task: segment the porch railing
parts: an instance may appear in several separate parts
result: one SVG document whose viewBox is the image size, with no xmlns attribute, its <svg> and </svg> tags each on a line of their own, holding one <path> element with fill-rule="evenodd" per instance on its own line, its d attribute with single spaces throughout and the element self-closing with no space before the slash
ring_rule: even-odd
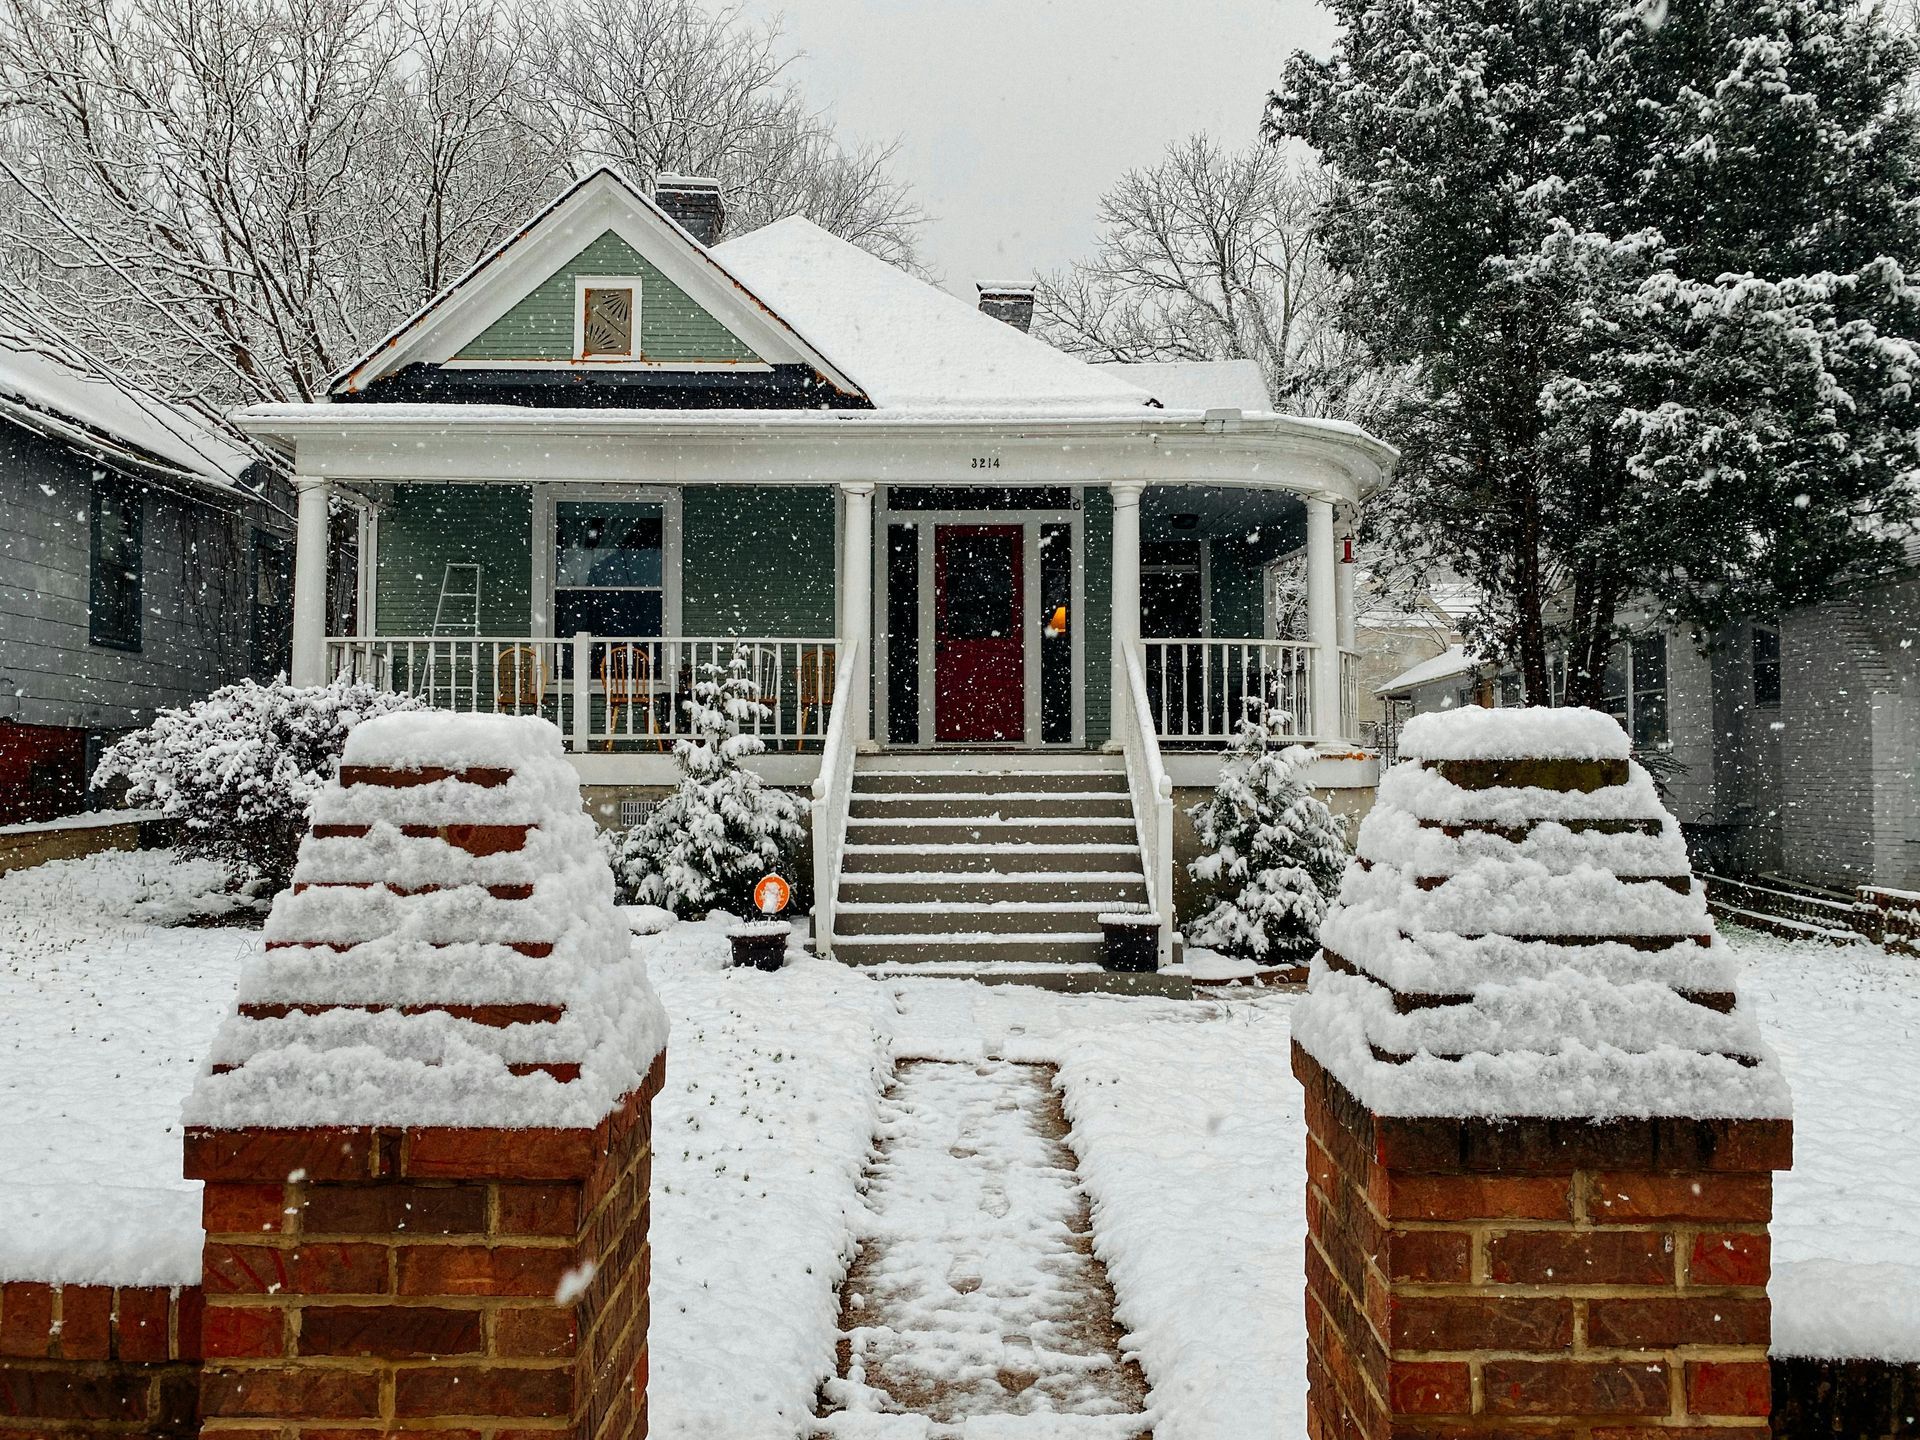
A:
<svg viewBox="0 0 1920 1440">
<path fill-rule="evenodd" d="M 1159 916 L 1158 949 L 1161 968 L 1171 962 L 1174 919 L 1173 886 L 1172 782 L 1161 758 L 1142 654 L 1133 646 L 1121 646 L 1114 665 L 1114 729 L 1122 748 L 1143 863 L 1149 906 Z"/>
<path fill-rule="evenodd" d="M 811 830 L 813 869 L 815 952 L 830 959 L 833 951 L 838 884 L 842 868 L 857 746 L 867 733 L 868 691 L 865 644 L 857 636 L 841 652 L 835 692 L 847 698 L 833 715 L 824 744 L 821 769 L 812 786 Z"/>
<path fill-rule="evenodd" d="M 1334 738 L 1313 736 L 1313 645 L 1309 643 L 1239 639 L 1174 639 L 1142 640 L 1146 702 L 1153 727 L 1164 742 L 1221 745 L 1231 740 L 1238 730 L 1248 696 L 1265 696 L 1284 718 L 1291 733 L 1305 739 Z"/>
<path fill-rule="evenodd" d="M 1343 648 L 1339 654 L 1340 739 L 1354 740 L 1361 736 L 1359 721 L 1361 698 L 1359 654 L 1355 649 Z"/>
<path fill-rule="evenodd" d="M 668 750 L 675 740 L 690 735 L 693 686 L 716 663 L 725 673 L 738 651 L 762 713 L 745 720 L 743 731 L 757 735 L 773 748 L 821 748 L 826 739 L 835 705 L 839 667 L 834 639 L 774 637 L 608 637 L 582 633 L 569 637 L 387 636 L 331 639 L 327 642 L 328 676 L 347 676 L 417 697 L 436 708 L 467 712 L 541 715 L 563 728 L 573 749 Z"/>
</svg>

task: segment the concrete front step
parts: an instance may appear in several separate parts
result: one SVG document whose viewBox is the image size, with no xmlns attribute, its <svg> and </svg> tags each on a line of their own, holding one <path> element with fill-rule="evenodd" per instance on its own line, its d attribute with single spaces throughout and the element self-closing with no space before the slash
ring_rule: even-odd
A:
<svg viewBox="0 0 1920 1440">
<path fill-rule="evenodd" d="M 857 789 L 851 797 L 849 816 L 854 819 L 962 818 L 972 816 L 989 816 L 1003 818 L 1132 818 L 1131 801 L 1125 792 L 1052 793 L 1027 791 L 1013 792 L 945 794 L 923 793 L 868 793 Z"/>
<path fill-rule="evenodd" d="M 971 877 L 925 872 L 843 875 L 840 890 L 841 903 L 936 901 L 948 906 L 980 906 L 1002 901 L 1041 902 L 1097 902 L 1108 908 L 1145 903 L 1147 896 L 1143 877 L 1137 871 L 1130 874 L 1118 871 L 982 875 Z"/>
<path fill-rule="evenodd" d="M 877 818 L 857 816 L 849 818 L 847 839 L 850 845 L 897 844 L 932 845 L 1097 843 L 1109 845 L 1138 842 L 1132 815 L 1109 817 L 1033 817 L 1003 818 L 988 814 L 974 816 Z"/>
<path fill-rule="evenodd" d="M 851 844 L 843 851 L 843 883 L 864 876 L 909 872 L 961 875 L 1125 871 L 1133 875 L 1143 874 L 1139 847 L 1130 841 L 1123 843 L 1067 843 Z"/>
<path fill-rule="evenodd" d="M 856 765 L 855 790 L 858 794 L 879 793 L 949 795 L 1023 791 L 1067 794 L 1104 791 L 1124 793 L 1128 786 L 1122 770 L 1022 770 L 972 771 L 894 770 L 871 771 Z"/>
<path fill-rule="evenodd" d="M 919 979 L 962 979 L 988 985 L 1026 985 L 1062 993 L 1149 996 L 1179 999 L 1194 999 L 1194 983 L 1183 974 L 1108 972 L 1096 965 L 1080 964 L 1029 966 L 1011 962 L 984 962 L 971 964 L 916 963 L 867 967 L 865 972 L 876 980 Z"/>
<path fill-rule="evenodd" d="M 1113 908 L 1115 902 L 1096 900 L 999 901 L 958 908 L 939 897 L 902 903 L 874 902 L 841 903 L 835 908 L 834 925 L 836 938 L 881 934 L 917 936 L 994 936 L 1016 934 L 1052 935 L 1067 933 L 1101 935 L 1097 914 Z"/>
<path fill-rule="evenodd" d="M 1104 936 L 1095 928 L 1083 932 L 931 935 L 909 933 L 836 935 L 834 957 L 850 964 L 922 964 L 973 965 L 988 961 L 1040 966 L 1064 964 L 1100 965 L 1104 955 Z"/>
<path fill-rule="evenodd" d="M 974 773 L 1122 773 L 1125 761 L 1116 753 L 1060 750 L 1036 751 L 1015 747 L 997 749 L 963 750 L 954 749 L 889 751 L 860 755 L 856 772 L 861 775 L 888 773 L 921 773 L 947 775 Z"/>
</svg>

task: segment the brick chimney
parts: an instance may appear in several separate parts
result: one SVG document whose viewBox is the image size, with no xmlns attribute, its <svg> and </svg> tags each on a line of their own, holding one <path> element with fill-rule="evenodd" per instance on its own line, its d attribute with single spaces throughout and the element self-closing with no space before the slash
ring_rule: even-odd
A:
<svg viewBox="0 0 1920 1440">
<path fill-rule="evenodd" d="M 716 178 L 659 173 L 655 180 L 654 197 L 656 204 L 685 229 L 703 246 L 711 246 L 719 240 L 724 229 L 725 211 L 719 182 Z"/>
<path fill-rule="evenodd" d="M 1025 333 L 1030 331 L 1035 301 L 1035 290 L 1031 284 L 992 284 L 980 283 L 976 286 L 978 293 L 978 306 L 981 312 L 1004 322 Z"/>
</svg>

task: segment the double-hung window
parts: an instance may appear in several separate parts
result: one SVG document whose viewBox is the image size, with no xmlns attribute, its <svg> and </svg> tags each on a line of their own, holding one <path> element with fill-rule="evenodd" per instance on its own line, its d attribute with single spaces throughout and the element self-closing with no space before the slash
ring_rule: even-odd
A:
<svg viewBox="0 0 1920 1440">
<path fill-rule="evenodd" d="M 555 502 L 554 634 L 564 637 L 582 631 L 612 637 L 652 637 L 662 635 L 665 612 L 664 510 L 661 503 L 563 500 Z"/>
<path fill-rule="evenodd" d="M 134 485 L 102 476 L 92 486 L 90 505 L 89 600 L 89 638 L 93 645 L 136 652 L 142 645 L 143 569 L 143 515 L 141 490 Z"/>
<path fill-rule="evenodd" d="M 1602 708 L 1623 724 L 1636 747 L 1647 748 L 1667 745 L 1669 738 L 1668 714 L 1667 635 L 1657 632 L 1636 637 L 1611 649 L 1604 674 Z"/>
<path fill-rule="evenodd" d="M 1778 706 L 1782 699 L 1782 680 L 1780 634 L 1779 629 L 1769 626 L 1755 626 L 1752 635 L 1752 684 L 1754 704 L 1760 706 Z"/>
</svg>

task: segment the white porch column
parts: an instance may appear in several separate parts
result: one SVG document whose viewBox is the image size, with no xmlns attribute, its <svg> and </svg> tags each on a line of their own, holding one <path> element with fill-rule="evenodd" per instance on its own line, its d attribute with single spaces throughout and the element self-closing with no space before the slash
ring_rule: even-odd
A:
<svg viewBox="0 0 1920 1440">
<path fill-rule="evenodd" d="M 296 475 L 297 517 L 290 680 L 294 685 L 306 686 L 325 684 L 325 658 L 330 486 L 320 477 Z"/>
<path fill-rule="evenodd" d="M 1339 736 L 1339 683 L 1336 560 L 1333 505 L 1329 501 L 1311 498 L 1305 501 L 1307 516 L 1307 612 L 1309 640 L 1315 645 L 1312 662 L 1313 731 L 1316 739 L 1325 743 Z"/>
<path fill-rule="evenodd" d="M 1141 498 L 1144 488 L 1142 482 L 1116 482 L 1110 486 L 1112 507 L 1111 612 L 1111 630 L 1116 656 L 1124 653 L 1124 648 L 1139 640 L 1141 635 L 1140 564 Z"/>
</svg>

